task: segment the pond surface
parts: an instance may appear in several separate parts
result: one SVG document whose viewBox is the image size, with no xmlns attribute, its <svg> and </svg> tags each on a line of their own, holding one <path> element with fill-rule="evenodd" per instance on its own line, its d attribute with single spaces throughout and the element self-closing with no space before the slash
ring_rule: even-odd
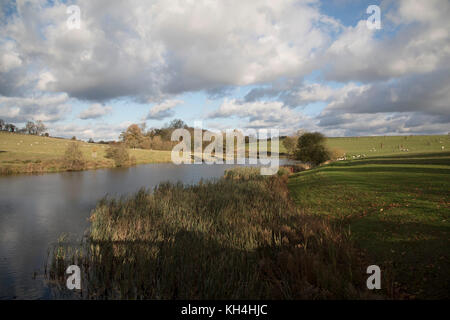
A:
<svg viewBox="0 0 450 320">
<path fill-rule="evenodd" d="M 67 234 L 80 239 L 89 226 L 88 219 L 98 200 L 107 195 L 112 197 L 134 193 L 141 188 L 152 188 L 161 182 L 168 181 L 175 182 L 180 181 L 185 184 L 195 184 L 201 179 L 221 178 L 226 170 L 234 165 L 216 165 L 194 164 L 190 165 L 158 164 L 150 164 L 127 168 L 104 169 L 78 172 L 68 172 L 39 175 L 0 176 L 0 299 L 51 299 L 50 290 L 46 285 L 42 275 L 49 248 L 56 243 L 61 234 Z M 286 163 L 280 158 L 280 165 Z"/>
</svg>

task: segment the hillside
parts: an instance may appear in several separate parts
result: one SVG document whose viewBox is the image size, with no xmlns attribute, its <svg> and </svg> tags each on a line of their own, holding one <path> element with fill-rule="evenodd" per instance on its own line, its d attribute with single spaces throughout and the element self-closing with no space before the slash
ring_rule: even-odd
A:
<svg viewBox="0 0 450 320">
<path fill-rule="evenodd" d="M 26 172 L 53 172 L 63 170 L 61 160 L 68 145 L 74 141 L 66 139 L 55 138 L 0 132 L 0 172 L 4 174 Z M 87 143 L 80 141 L 75 141 L 80 147 L 88 164 L 87 169 L 114 167 L 114 161 L 110 159 L 105 158 L 105 152 L 108 147 L 107 145 Z M 135 156 L 137 164 L 149 163 L 170 162 L 171 158 L 171 151 L 160 151 L 136 149 L 129 149 L 130 156 Z"/>
</svg>

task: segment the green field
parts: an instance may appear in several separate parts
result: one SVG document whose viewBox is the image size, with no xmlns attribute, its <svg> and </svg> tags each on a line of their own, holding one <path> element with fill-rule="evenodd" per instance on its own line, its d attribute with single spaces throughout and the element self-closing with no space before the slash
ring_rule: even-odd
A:
<svg viewBox="0 0 450 320">
<path fill-rule="evenodd" d="M 326 138 L 326 144 L 330 150 L 337 150 L 345 153 L 347 157 L 358 156 L 358 155 L 368 157 L 399 154 L 407 154 L 425 152 L 439 152 L 443 150 L 450 151 L 450 135 L 418 135 L 414 136 L 379 136 L 357 137 L 330 137 Z M 279 144 L 279 152 L 282 154 L 288 152 L 283 144 L 283 139 Z M 269 141 L 266 148 L 270 151 L 271 145 Z"/>
<path fill-rule="evenodd" d="M 7 173 L 34 172 L 49 172 L 62 170 L 61 160 L 68 145 L 74 141 L 66 139 L 53 138 L 29 135 L 0 132 L 0 172 Z M 114 161 L 110 159 L 105 158 L 105 152 L 108 147 L 107 145 L 87 143 L 80 141 L 76 141 L 80 148 L 88 164 L 88 169 L 114 167 Z M 129 149 L 130 156 L 135 156 L 137 164 L 167 162 L 171 161 L 171 151 L 160 151 L 137 149 Z"/>
<path fill-rule="evenodd" d="M 357 156 L 374 157 L 379 156 L 404 154 L 404 155 L 416 153 L 431 152 L 450 151 L 450 135 L 418 135 L 414 136 L 379 136 L 361 137 L 327 138 L 326 143 L 330 149 L 337 149 L 345 152 L 347 157 Z"/>
<path fill-rule="evenodd" d="M 348 226 L 356 243 L 366 253 L 368 263 L 379 265 L 384 271 L 384 289 L 396 297 L 449 298 L 450 286 L 450 262 L 449 258 L 450 236 L 450 152 L 440 152 L 431 153 L 399 153 L 389 156 L 378 156 L 367 159 L 337 162 L 293 175 L 289 180 L 289 188 L 294 201 L 305 213 L 323 216 Z M 438 137 L 393 137 L 386 140 L 385 146 L 393 146 L 401 141 L 407 141 L 409 150 L 432 148 L 437 145 L 439 140 L 448 144 L 448 138 L 444 136 Z M 371 138 L 346 138 L 329 140 L 332 145 L 346 148 L 351 152 L 357 153 L 370 146 Z M 378 138 L 376 144 L 383 138 Z"/>
</svg>

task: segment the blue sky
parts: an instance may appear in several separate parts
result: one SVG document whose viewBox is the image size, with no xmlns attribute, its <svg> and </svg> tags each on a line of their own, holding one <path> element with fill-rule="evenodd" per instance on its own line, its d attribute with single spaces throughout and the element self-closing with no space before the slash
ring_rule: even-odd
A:
<svg viewBox="0 0 450 320">
<path fill-rule="evenodd" d="M 192 125 L 196 121 L 203 121 L 204 126 L 211 129 L 242 128 L 278 128 L 285 135 L 300 129 L 322 132 L 330 136 L 376 135 L 445 133 L 449 131 L 450 113 L 450 81 L 449 77 L 450 47 L 449 24 L 450 4 L 446 1 L 385 0 L 381 1 L 320 0 L 189 2 L 180 0 L 168 1 L 65 1 L 0 1 L 0 118 L 21 126 L 28 120 L 43 120 L 55 136 L 103 139 L 115 139 L 131 123 L 146 123 L 147 127 L 159 127 L 177 117 Z M 378 5 L 381 11 L 381 29 L 370 29 L 366 22 L 369 16 L 366 12 L 368 5 Z M 80 11 L 79 19 L 68 7 L 72 4 Z"/>
</svg>

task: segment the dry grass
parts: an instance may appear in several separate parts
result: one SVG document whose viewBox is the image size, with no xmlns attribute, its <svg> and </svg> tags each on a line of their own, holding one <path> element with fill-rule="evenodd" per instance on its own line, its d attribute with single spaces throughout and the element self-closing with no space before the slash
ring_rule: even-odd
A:
<svg viewBox="0 0 450 320">
<path fill-rule="evenodd" d="M 57 293 L 64 293 L 64 269 L 73 262 L 81 266 L 83 276 L 81 297 L 85 298 L 144 299 L 324 299 L 365 298 L 369 296 L 365 284 L 364 271 L 360 264 L 359 257 L 345 231 L 321 218 L 302 214 L 290 201 L 284 175 L 269 177 L 256 177 L 254 168 L 247 168 L 214 182 L 204 182 L 194 186 L 184 186 L 180 184 L 161 184 L 152 192 L 143 190 L 127 198 L 101 200 L 91 215 L 92 225 L 87 240 L 80 246 L 72 246 L 62 243 L 53 250 L 47 274 Z"/>
</svg>

